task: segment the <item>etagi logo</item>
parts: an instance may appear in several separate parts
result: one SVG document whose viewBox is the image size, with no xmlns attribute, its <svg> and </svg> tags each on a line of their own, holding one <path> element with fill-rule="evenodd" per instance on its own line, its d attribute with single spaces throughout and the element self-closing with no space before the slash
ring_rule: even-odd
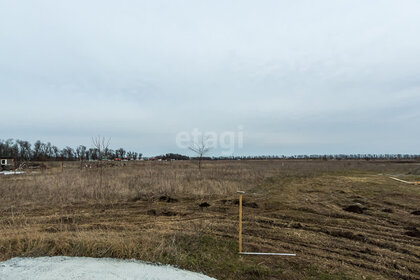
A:
<svg viewBox="0 0 420 280">
<path fill-rule="evenodd" d="M 212 131 L 207 131 L 203 132 L 196 128 L 190 132 L 184 131 L 177 133 L 176 138 L 176 146 L 182 149 L 187 149 L 196 150 L 196 149 L 208 151 L 211 150 L 217 150 L 221 149 L 222 156 L 229 156 L 234 155 L 235 149 L 239 149 L 243 148 L 243 127 L 239 125 L 237 131 L 226 131 L 219 133 Z"/>
</svg>

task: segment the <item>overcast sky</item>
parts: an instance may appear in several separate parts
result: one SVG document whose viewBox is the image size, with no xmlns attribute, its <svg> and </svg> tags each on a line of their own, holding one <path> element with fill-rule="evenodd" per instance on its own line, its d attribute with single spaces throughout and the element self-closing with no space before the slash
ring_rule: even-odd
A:
<svg viewBox="0 0 420 280">
<path fill-rule="evenodd" d="M 176 133 L 196 130 L 222 133 L 228 131 L 243 133 L 243 147 L 234 149 L 233 155 L 280 154 L 381 153 L 420 153 L 420 0 L 339 1 L 279 1 L 203 1 L 108 1 L 104 0 L 76 1 L 30 1 L 0 0 L 0 94 L 1 114 L 0 139 L 15 138 L 33 141 L 40 139 L 61 146 L 91 145 L 91 137 L 97 135 L 111 137 L 111 148 L 123 147 L 150 155 L 172 152 L 189 154 L 187 150 L 176 145 Z M 221 149 L 214 149 L 212 155 L 218 156 Z"/>
</svg>

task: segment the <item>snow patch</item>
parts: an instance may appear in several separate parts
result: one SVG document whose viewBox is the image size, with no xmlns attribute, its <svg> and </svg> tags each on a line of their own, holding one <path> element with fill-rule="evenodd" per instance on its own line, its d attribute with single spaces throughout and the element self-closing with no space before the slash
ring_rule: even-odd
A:
<svg viewBox="0 0 420 280">
<path fill-rule="evenodd" d="M 0 279 L 5 280 L 54 280 L 58 279 L 67 280 L 85 279 L 94 280 L 118 280 L 122 279 L 127 280 L 136 279 L 151 280 L 216 280 L 201 274 L 178 269 L 172 266 L 151 264 L 134 260 L 126 260 L 106 258 L 68 257 L 41 257 L 37 258 L 14 258 L 4 262 L 0 262 Z"/>
<path fill-rule="evenodd" d="M 0 176 L 1 174 L 6 175 L 11 175 L 18 174 L 22 174 L 25 172 L 21 171 L 15 171 L 17 172 L 13 171 L 2 171 L 1 173 L 0 171 Z"/>
</svg>

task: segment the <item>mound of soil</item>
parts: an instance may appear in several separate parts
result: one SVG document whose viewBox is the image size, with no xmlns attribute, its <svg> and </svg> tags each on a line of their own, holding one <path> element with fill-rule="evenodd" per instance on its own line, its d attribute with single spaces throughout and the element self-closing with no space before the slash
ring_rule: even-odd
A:
<svg viewBox="0 0 420 280">
<path fill-rule="evenodd" d="M 159 201 L 163 202 L 172 203 L 178 202 L 178 200 L 169 196 L 161 196 L 160 198 L 159 196 Z"/>
<path fill-rule="evenodd" d="M 178 214 L 175 212 L 167 210 L 163 210 L 160 214 L 160 215 L 165 216 L 175 216 Z"/>
<path fill-rule="evenodd" d="M 151 209 L 147 211 L 148 216 L 149 215 L 156 216 L 157 214 L 156 210 L 152 209 Z"/>
<path fill-rule="evenodd" d="M 363 214 L 364 208 L 363 208 L 360 206 L 356 204 L 354 205 L 350 205 L 348 206 L 343 208 L 344 211 L 360 214 Z"/>
<path fill-rule="evenodd" d="M 294 222 L 291 222 L 293 223 L 289 223 L 288 226 L 289 228 L 302 229 L 303 227 L 303 225 L 302 224 L 297 222 L 298 223 Z"/>
<path fill-rule="evenodd" d="M 408 172 L 408 175 L 420 175 L 420 168 L 419 168 L 412 170 Z"/>
<path fill-rule="evenodd" d="M 411 228 L 407 228 L 408 230 L 409 231 L 405 232 L 405 235 L 413 237 L 420 238 L 420 232 L 417 228 L 413 227 Z"/>
<path fill-rule="evenodd" d="M 137 195 L 127 201 L 135 202 L 140 201 L 147 201 L 147 199 L 141 195 L 139 195 L 141 194 Z"/>
<path fill-rule="evenodd" d="M 202 203 L 201 204 L 200 202 L 199 207 L 204 208 L 210 207 L 211 205 L 209 203 L 205 202 Z"/>
<path fill-rule="evenodd" d="M 242 204 L 244 207 L 257 208 L 259 207 L 257 203 L 253 202 L 248 202 L 250 201 L 243 200 Z M 235 199 L 234 202 L 235 205 L 239 205 L 239 199 Z"/>
<path fill-rule="evenodd" d="M 359 241 L 365 241 L 366 239 L 366 237 L 364 235 L 360 234 L 356 234 L 350 231 L 343 231 L 339 230 L 341 231 L 327 231 L 328 234 L 337 237 L 345 238 L 347 239 Z"/>
<path fill-rule="evenodd" d="M 177 213 L 169 210 L 163 209 L 165 210 L 158 211 L 154 209 L 151 209 L 147 211 L 147 215 L 154 216 L 176 216 L 179 214 Z"/>
</svg>

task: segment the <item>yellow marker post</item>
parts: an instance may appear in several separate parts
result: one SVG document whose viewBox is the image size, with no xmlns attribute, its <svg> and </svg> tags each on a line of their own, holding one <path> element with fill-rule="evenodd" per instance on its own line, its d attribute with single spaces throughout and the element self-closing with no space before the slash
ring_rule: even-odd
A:
<svg viewBox="0 0 420 280">
<path fill-rule="evenodd" d="M 239 253 L 242 253 L 242 200 L 243 194 L 246 192 L 242 191 L 238 191 L 237 193 L 239 193 Z"/>
</svg>

